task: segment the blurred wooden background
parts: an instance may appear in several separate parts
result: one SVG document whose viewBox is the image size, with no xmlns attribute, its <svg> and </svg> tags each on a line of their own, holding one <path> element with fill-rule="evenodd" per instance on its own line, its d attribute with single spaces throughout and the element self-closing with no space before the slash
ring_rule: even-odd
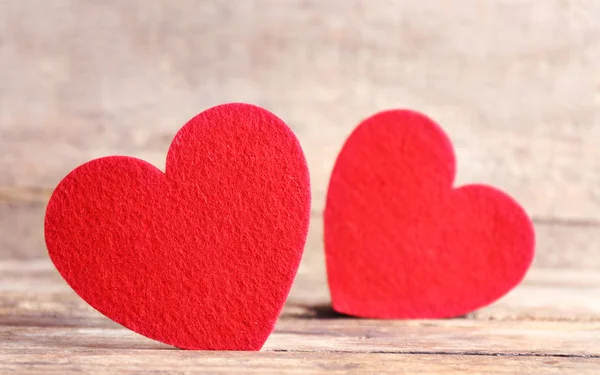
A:
<svg viewBox="0 0 600 375">
<path fill-rule="evenodd" d="M 279 358 L 288 370 L 343 369 L 341 364 L 371 364 L 381 372 L 402 368 L 430 371 L 474 366 L 487 373 L 548 366 L 536 357 L 555 356 L 554 368 L 599 374 L 600 335 L 600 2 L 593 0 L 412 1 L 390 0 L 308 0 L 182 1 L 0 0 L 0 332 L 0 372 L 10 369 L 34 372 L 48 367 L 21 364 L 60 357 L 69 346 L 74 368 L 90 359 L 83 347 L 102 348 L 123 363 L 127 351 L 150 345 L 146 340 L 113 325 L 79 300 L 54 271 L 44 249 L 42 224 L 45 205 L 53 188 L 68 171 L 92 158 L 120 153 L 143 158 L 162 168 L 172 136 L 189 118 L 208 107 L 224 102 L 243 101 L 261 105 L 278 115 L 293 128 L 305 149 L 312 175 L 314 199 L 312 228 L 303 264 L 280 325 L 261 356 L 219 354 L 229 366 L 264 371 Z M 484 182 L 498 186 L 517 198 L 535 219 L 538 240 L 537 261 L 523 285 L 497 303 L 463 320 L 419 324 L 317 319 L 328 304 L 321 240 L 321 215 L 328 176 L 343 141 L 360 120 L 378 110 L 403 106 L 426 112 L 446 129 L 455 144 L 458 160 L 458 182 Z M 431 354 L 431 367 L 421 367 L 422 357 L 396 357 L 390 367 L 382 366 L 381 341 L 389 352 Z M 360 347 L 352 346 L 339 332 L 361 336 L 366 329 L 372 335 Z M 101 340 L 87 347 L 79 326 L 99 328 L 88 340 Z M 324 337 L 304 342 L 311 328 Z M 337 358 L 335 351 L 368 353 Z M 424 340 L 405 341 L 412 329 Z M 310 363 L 295 351 L 315 354 Z M 160 355 L 146 350 L 145 355 L 160 363 Z M 136 341 L 121 343 L 113 335 L 121 335 Z M 108 341 L 104 329 L 116 331 Z M 106 368 L 89 365 L 97 374 Z M 534 356 L 522 360 L 509 354 Z M 293 336 L 284 327 L 296 327 Z M 502 346 L 508 336 L 514 341 Z"/>
</svg>

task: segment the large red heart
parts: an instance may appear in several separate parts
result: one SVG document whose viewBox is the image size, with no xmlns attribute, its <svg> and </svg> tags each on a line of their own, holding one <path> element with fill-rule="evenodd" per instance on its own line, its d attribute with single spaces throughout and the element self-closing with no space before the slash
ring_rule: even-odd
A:
<svg viewBox="0 0 600 375">
<path fill-rule="evenodd" d="M 286 298 L 298 268 L 306 238 L 310 213 L 310 193 L 308 169 L 299 143 L 290 129 L 278 118 L 266 110 L 248 104 L 226 104 L 209 109 L 190 120 L 175 137 L 168 152 L 165 173 L 140 159 L 116 156 L 93 160 L 73 170 L 57 187 L 47 207 L 45 226 L 46 241 L 50 256 L 57 269 L 74 290 L 93 307 L 118 323 L 152 339 L 186 349 L 259 350 L 272 330 Z"/>
<path fill-rule="evenodd" d="M 361 317 L 380 318 L 442 318 L 464 315 L 501 297 L 522 280 L 533 259 L 534 247 L 533 225 L 524 210 L 511 198 L 497 189 L 481 185 L 469 185 L 453 189 L 455 158 L 451 143 L 441 128 L 430 119 L 418 113 L 404 110 L 392 110 L 377 114 L 360 124 L 346 142 L 337 160 L 330 181 L 324 215 L 326 258 L 329 284 L 334 308 L 340 312 Z"/>
</svg>

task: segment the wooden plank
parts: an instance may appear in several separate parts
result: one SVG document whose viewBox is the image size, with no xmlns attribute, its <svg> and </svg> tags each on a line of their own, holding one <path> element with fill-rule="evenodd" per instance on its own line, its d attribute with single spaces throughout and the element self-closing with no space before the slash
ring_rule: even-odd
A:
<svg viewBox="0 0 600 375">
<path fill-rule="evenodd" d="M 251 0 L 241 3 L 205 1 L 106 1 L 101 3 L 63 0 L 50 2 L 0 1 L 0 171 L 0 196 L 46 199 L 51 189 L 70 169 L 91 158 L 113 154 L 132 154 L 162 167 L 169 142 L 181 124 L 202 109 L 221 102 L 248 101 L 265 106 L 289 122 L 304 145 L 312 173 L 316 209 L 320 211 L 329 173 L 340 145 L 358 121 L 376 110 L 401 106 L 423 110 L 443 124 L 455 142 L 459 161 L 459 182 L 480 181 L 494 184 L 514 195 L 537 217 L 597 221 L 600 204 L 596 187 L 600 185 L 600 152 L 597 146 L 600 129 L 597 64 L 600 54 L 600 5 L 594 1 L 563 2 L 526 0 L 485 2 L 465 0 L 464 6 L 454 7 L 441 0 L 426 2 L 369 1 Z M 36 27 L 24 27 L 23 18 Z"/>
<path fill-rule="evenodd" d="M 600 277 L 597 272 L 600 262 L 600 257 L 595 247 L 600 235 L 600 231 L 594 226 L 567 225 L 559 223 L 537 223 L 538 247 L 534 268 L 529 274 L 522 285 L 494 304 L 477 312 L 472 316 L 478 319 L 541 320 L 564 320 L 595 321 L 600 320 Z M 34 320 L 42 317 L 53 316 L 60 311 L 69 310 L 65 319 L 78 321 L 89 318 L 91 309 L 86 311 L 85 306 L 69 289 L 51 265 L 45 249 L 42 224 L 44 206 L 38 203 L 0 204 L 0 289 L 4 293 L 0 302 L 5 309 L 9 306 L 26 306 L 23 310 L 10 310 L 12 315 L 20 319 L 30 315 Z M 286 310 L 290 314 L 313 314 L 315 309 L 329 304 L 326 275 L 322 245 L 322 218 L 313 216 L 306 250 Z M 30 302 L 26 304 L 20 303 L 25 292 Z M 57 324 L 45 320 L 46 324 Z M 83 316 L 78 315 L 81 308 Z M 6 314 L 1 319 L 8 319 Z"/>
<path fill-rule="evenodd" d="M 598 359 L 593 357 L 600 355 L 600 321 L 584 322 L 512 321 L 513 317 L 487 319 L 476 314 L 465 319 L 426 321 L 390 321 L 344 318 L 332 312 L 327 305 L 307 305 L 313 286 L 307 290 L 297 289 L 290 299 L 273 335 L 269 339 L 264 350 L 276 352 L 275 356 L 290 354 L 278 352 L 300 352 L 304 362 L 313 363 L 324 355 L 343 356 L 345 362 L 352 362 L 352 358 L 361 358 L 362 370 L 379 363 L 378 354 L 364 356 L 361 352 L 410 354 L 398 367 L 422 366 L 422 358 L 427 358 L 428 366 L 442 352 L 448 359 L 447 365 L 462 369 L 479 369 L 475 363 L 460 365 L 468 358 L 487 358 L 490 354 L 498 362 L 497 355 L 509 356 L 516 355 L 523 366 L 531 362 L 531 370 L 540 371 L 559 368 L 576 371 L 591 371 L 598 368 Z M 106 360 L 112 370 L 126 365 L 127 371 L 140 371 L 163 369 L 185 371 L 164 359 L 183 352 L 170 350 L 164 345 L 145 338 L 123 328 L 103 317 L 80 300 L 60 279 L 47 262 L 41 261 L 0 262 L 0 372 L 10 369 L 46 373 L 76 371 L 83 369 L 96 373 L 92 358 L 114 358 L 114 362 Z M 553 281 L 539 288 L 554 291 L 547 303 L 555 303 L 558 299 L 568 306 L 565 313 L 580 311 L 581 306 L 575 306 L 563 298 L 574 290 L 560 294 L 551 286 L 559 281 L 567 285 L 571 284 L 580 291 L 586 290 L 586 276 L 581 273 L 566 278 L 553 272 L 546 275 Z M 236 372 L 235 359 L 225 360 L 222 353 L 204 353 L 212 358 L 221 358 L 220 362 L 202 361 L 206 369 Z M 271 369 L 272 363 L 279 360 L 260 361 L 262 353 L 243 359 L 243 363 L 257 371 L 280 371 L 279 367 Z M 425 366 L 415 368 L 435 373 L 443 368 Z M 487 365 L 481 367 L 482 373 L 494 373 L 496 369 Z M 153 357 L 141 362 L 129 362 L 136 358 L 143 358 L 147 355 Z M 516 305 L 513 312 L 522 313 L 528 309 Z M 597 296 L 583 296 L 589 302 L 599 300 Z M 536 298 L 537 293 L 530 291 L 528 299 Z M 157 349 L 150 352 L 133 349 Z M 571 360 L 576 360 L 577 366 L 571 367 Z M 529 356 L 543 356 L 533 361 Z M 68 356 L 69 362 L 60 361 Z M 329 366 L 336 366 L 328 359 Z M 505 370 L 513 367 L 502 365 Z M 300 281 L 299 286 L 308 284 Z M 346 356 L 338 352 L 348 352 Z"/>
<path fill-rule="evenodd" d="M 299 351 L 326 351 L 334 348 L 338 351 L 402 353 L 438 353 L 484 355 L 507 355 L 596 356 L 600 355 L 600 323 L 591 323 L 489 321 L 476 321 L 468 319 L 437 320 L 427 321 L 405 321 L 348 319 L 333 319 L 281 320 L 264 348 L 271 350 L 282 348 Z"/>
<path fill-rule="evenodd" d="M 0 261 L 0 324 L 54 326 L 59 325 L 99 327 L 107 326 L 108 321 L 79 298 L 66 284 L 53 268 L 49 259 L 36 261 Z M 600 322 L 600 276 L 597 271 L 585 271 L 581 270 L 565 271 L 550 269 L 534 269 L 528 275 L 522 284 L 495 303 L 470 315 L 470 319 L 485 321 L 501 320 L 510 321 L 522 320 Z M 337 316 L 331 310 L 324 266 L 319 261 L 320 255 L 304 259 L 282 315 L 282 319 Z"/>
<path fill-rule="evenodd" d="M 595 321 L 600 320 L 600 277 L 597 272 L 600 262 L 600 257 L 595 247 L 600 235 L 597 227 L 591 226 L 541 222 L 537 224 L 538 238 L 538 249 L 534 267 L 522 285 L 494 304 L 473 314 L 476 319 L 543 320 L 564 320 Z M 0 289 L 4 293 L 0 300 L 0 305 L 5 309 L 14 308 L 9 315 L 2 315 L 2 320 L 11 315 L 20 319 L 29 316 L 34 320 L 64 312 L 65 320 L 81 321 L 95 315 L 92 309 L 86 310 L 85 305 L 73 294 L 54 270 L 47 255 L 43 239 L 43 219 L 44 205 L 37 203 L 20 203 L 0 204 Z M 290 314 L 311 314 L 321 306 L 327 306 L 329 301 L 322 243 L 322 218 L 313 216 L 305 254 L 286 310 Z M 29 303 L 22 304 L 23 293 L 28 296 Z M 57 324 L 44 318 L 45 324 Z"/>
<path fill-rule="evenodd" d="M 600 254 L 597 250 L 596 244 L 600 241 L 600 225 L 591 224 L 549 221 L 536 221 L 537 252 L 534 266 L 540 268 L 575 269 L 596 270 L 600 268 Z M 46 259 L 47 255 L 43 234 L 43 224 L 45 208 L 45 203 L 27 202 L 0 203 L 0 259 Z M 316 212 L 311 219 L 311 225 L 307 242 L 305 258 L 310 257 L 314 260 L 313 265 L 320 268 L 319 273 L 324 267 L 318 263 L 323 263 L 323 223 L 321 215 Z"/>
<path fill-rule="evenodd" d="M 510 355 L 532 356 L 537 355 L 566 357 L 565 356 L 600 357 L 600 323 L 528 322 L 486 322 L 463 319 L 424 321 L 391 321 L 343 318 L 339 319 L 281 319 L 274 332 L 269 338 L 263 349 L 267 351 L 335 352 L 357 352 L 415 354 Z M 52 349 L 56 348 L 137 349 L 171 349 L 167 345 L 148 339 L 122 327 L 50 327 L 0 326 L 0 337 L 5 338 L 0 344 L 0 352 L 7 349 L 29 348 Z"/>
<path fill-rule="evenodd" d="M 33 350 L 24 351 L 20 350 L 3 350 L 0 354 L 0 372 L 20 374 L 75 375 L 86 373 L 101 375 L 106 374 L 144 374 L 153 373 L 202 374 L 206 373 L 215 374 L 289 374 L 399 374 L 410 373 L 428 375 L 436 374 L 461 375 L 466 373 L 488 375 L 526 374 L 537 375 L 557 374 L 596 375 L 600 367 L 600 360 L 596 358 L 510 357 L 426 355 L 372 354 L 348 353 L 286 353 L 263 352 L 257 353 L 223 352 L 198 352 L 167 350 L 113 350 L 81 349 Z"/>
<path fill-rule="evenodd" d="M 47 257 L 47 253 L 44 240 L 44 218 L 46 205 L 41 203 L 32 202 L 11 202 L 7 203 L 0 203 L 0 259 L 28 259 L 43 258 Z"/>
</svg>

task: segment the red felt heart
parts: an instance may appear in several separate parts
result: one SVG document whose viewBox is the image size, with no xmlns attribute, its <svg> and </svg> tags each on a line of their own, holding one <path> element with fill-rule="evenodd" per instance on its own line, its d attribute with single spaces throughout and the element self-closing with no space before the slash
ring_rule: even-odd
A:
<svg viewBox="0 0 600 375">
<path fill-rule="evenodd" d="M 118 323 L 152 339 L 186 349 L 259 350 L 272 330 L 286 298 L 298 268 L 307 234 L 310 211 L 309 176 L 305 159 L 297 138 L 281 120 L 266 110 L 248 104 L 226 104 L 209 109 L 190 120 L 174 138 L 167 156 L 166 173 L 139 159 L 117 156 L 93 160 L 73 170 L 57 187 L 48 204 L 45 225 L 46 244 L 55 266 L 72 288 L 93 307 Z"/>
<path fill-rule="evenodd" d="M 330 181 L 324 215 L 327 270 L 333 306 L 337 311 L 351 315 L 374 318 L 440 318 L 460 316 L 486 305 L 501 297 L 522 280 L 533 259 L 534 249 L 533 225 L 524 210 L 511 198 L 497 189 L 481 185 L 469 185 L 453 189 L 455 158 L 451 142 L 440 127 L 422 114 L 405 110 L 392 110 L 377 114 L 360 124 L 346 142 L 337 160 Z"/>
</svg>

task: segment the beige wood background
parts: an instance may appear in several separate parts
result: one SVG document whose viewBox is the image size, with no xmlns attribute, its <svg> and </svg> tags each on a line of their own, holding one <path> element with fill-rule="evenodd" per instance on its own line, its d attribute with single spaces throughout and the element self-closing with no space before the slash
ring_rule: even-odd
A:
<svg viewBox="0 0 600 375">
<path fill-rule="evenodd" d="M 593 0 L 499 0 L 495 1 L 307 0 L 182 1 L 0 0 L 0 373 L 13 369 L 23 372 L 107 371 L 93 351 L 103 349 L 109 363 L 124 364 L 123 371 L 135 372 L 144 361 L 191 372 L 188 354 L 161 356 L 155 344 L 115 326 L 76 298 L 55 272 L 46 256 L 42 228 L 44 207 L 54 186 L 70 170 L 91 158 L 115 154 L 136 155 L 162 168 L 171 138 L 183 123 L 203 109 L 222 102 L 243 101 L 261 105 L 283 118 L 296 132 L 309 159 L 314 193 L 313 220 L 305 257 L 279 327 L 261 354 L 203 354 L 203 361 L 215 372 L 253 368 L 257 373 L 282 371 L 370 370 L 385 372 L 402 368 L 427 373 L 462 373 L 459 369 L 476 368 L 483 373 L 515 373 L 524 368 L 546 374 L 550 368 L 578 373 L 600 374 L 600 109 L 600 2 Z M 454 142 L 458 158 L 458 182 L 483 182 L 496 185 L 519 199 L 536 221 L 538 252 L 534 267 L 523 284 L 499 302 L 462 320 L 420 323 L 338 320 L 329 310 L 321 241 L 321 213 L 329 173 L 342 142 L 360 120 L 375 111 L 395 107 L 407 107 L 423 111 L 440 122 Z M 73 358 L 60 366 L 66 352 Z M 406 353 L 392 358 L 384 353 Z"/>
</svg>

